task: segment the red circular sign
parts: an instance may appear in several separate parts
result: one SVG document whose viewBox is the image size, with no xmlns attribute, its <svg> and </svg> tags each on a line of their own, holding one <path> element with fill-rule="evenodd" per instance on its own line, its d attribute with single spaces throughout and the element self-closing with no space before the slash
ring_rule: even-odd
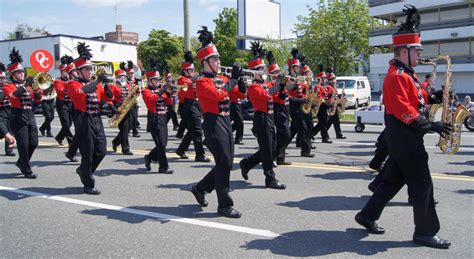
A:
<svg viewBox="0 0 474 259">
<path fill-rule="evenodd" d="M 39 72 L 46 72 L 50 70 L 53 66 L 54 62 L 54 59 L 52 55 L 47 50 L 41 49 L 33 52 L 30 57 L 30 63 L 33 68 Z"/>
</svg>

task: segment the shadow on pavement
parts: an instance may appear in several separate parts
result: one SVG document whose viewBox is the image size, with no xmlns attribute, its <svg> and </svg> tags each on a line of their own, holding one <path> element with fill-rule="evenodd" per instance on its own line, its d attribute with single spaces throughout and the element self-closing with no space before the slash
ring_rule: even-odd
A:
<svg viewBox="0 0 474 259">
<path fill-rule="evenodd" d="M 448 175 L 459 176 L 467 176 L 474 177 L 474 171 L 462 171 L 464 172 L 452 173 L 444 173 Z"/>
<path fill-rule="evenodd" d="M 370 196 L 353 197 L 341 196 L 321 196 L 319 197 L 313 197 L 304 199 L 300 201 L 289 201 L 284 203 L 280 203 L 276 205 L 284 206 L 292 208 L 298 208 L 302 210 L 313 211 L 337 211 L 358 210 L 362 209 L 368 200 L 369 200 Z M 386 206 L 410 206 L 408 203 L 402 202 L 389 202 Z"/>
<path fill-rule="evenodd" d="M 372 174 L 367 173 L 351 172 L 331 172 L 323 174 L 304 175 L 307 177 L 318 178 L 326 180 L 338 180 L 355 179 L 368 180 L 372 180 L 375 176 Z"/>
<path fill-rule="evenodd" d="M 469 160 L 471 161 L 456 162 L 448 162 L 449 164 L 458 165 L 467 165 L 474 166 L 474 160 Z"/>
<path fill-rule="evenodd" d="M 360 229 L 354 229 L 350 228 L 345 231 L 329 231 L 319 230 L 297 231 L 284 233 L 280 236 L 270 240 L 266 239 L 254 240 L 240 247 L 249 250 L 268 250 L 273 254 L 294 257 L 305 257 L 331 255 L 341 253 L 350 253 L 360 255 L 373 255 L 385 252 L 392 248 L 411 247 L 418 247 L 411 241 L 364 241 L 362 239 L 368 236 L 367 231 Z"/>
<path fill-rule="evenodd" d="M 178 217 L 195 218 L 213 218 L 220 217 L 217 213 L 207 212 L 202 212 L 202 208 L 198 205 L 180 205 L 176 207 L 164 207 L 142 206 L 135 206 L 125 207 L 123 211 L 119 210 L 97 209 L 87 209 L 80 212 L 87 215 L 102 216 L 107 218 L 125 222 L 132 224 L 137 224 L 149 220 L 158 221 L 162 223 L 166 223 L 170 221 L 168 218 Z M 166 215 L 151 215 L 151 213 L 162 214 L 168 214 Z M 151 212 L 148 216 L 146 212 Z"/>
<path fill-rule="evenodd" d="M 251 183 L 241 180 L 239 181 L 230 181 L 230 193 L 234 190 L 247 189 L 265 189 L 264 183 L 261 184 L 263 185 L 255 185 Z M 179 189 L 183 191 L 190 191 L 192 187 L 192 186 L 197 183 L 192 183 L 188 184 L 164 184 L 158 185 L 155 187 L 159 188 L 178 189 Z M 212 193 L 210 194 L 206 194 L 208 195 L 212 195 Z"/>
<path fill-rule="evenodd" d="M 21 188 L 20 190 L 35 192 L 42 193 L 40 194 L 55 195 L 62 195 L 79 194 L 83 194 L 83 187 L 72 187 L 60 188 L 40 187 L 30 187 L 26 188 Z M 31 197 L 34 197 L 28 195 L 17 193 L 6 191 L 0 191 L 0 196 L 8 199 L 13 201 L 15 200 L 19 200 Z"/>
<path fill-rule="evenodd" d="M 128 169 L 98 169 L 94 174 L 94 176 L 101 177 L 116 175 L 126 176 L 142 174 L 154 174 L 158 172 L 151 171 L 149 172 L 143 167 L 144 168 Z"/>
<path fill-rule="evenodd" d="M 465 190 L 460 190 L 456 191 L 456 193 L 463 194 L 474 194 L 474 190 L 472 189 L 463 189 Z"/>
</svg>

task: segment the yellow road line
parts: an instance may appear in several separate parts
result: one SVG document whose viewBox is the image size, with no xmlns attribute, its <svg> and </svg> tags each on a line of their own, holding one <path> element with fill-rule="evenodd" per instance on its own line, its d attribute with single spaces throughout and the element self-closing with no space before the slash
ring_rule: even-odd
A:
<svg viewBox="0 0 474 259">
<path fill-rule="evenodd" d="M 288 167 L 310 169 L 314 169 L 334 171 L 338 171 L 352 173 L 369 173 L 373 172 L 371 169 L 362 167 L 354 166 L 347 166 L 333 165 L 313 163 L 309 163 L 293 162 L 292 165 L 282 167 Z M 452 180 L 463 181 L 474 182 L 474 178 L 469 176 L 461 175 L 450 175 L 443 173 L 438 173 L 432 172 L 431 174 L 433 179 Z M 38 142 L 42 146 L 50 146 L 54 147 L 67 148 L 66 144 L 65 146 L 60 146 L 56 143 L 52 142 Z M 132 150 L 133 153 L 143 155 L 150 153 L 146 150 Z M 166 153 L 168 157 L 178 158 L 179 156 L 174 153 L 175 152 Z M 234 158 L 234 161 L 238 162 L 242 159 Z M 113 152 L 112 148 L 107 148 L 107 151 Z M 195 155 L 192 153 L 188 153 L 189 156 L 192 157 Z"/>
</svg>

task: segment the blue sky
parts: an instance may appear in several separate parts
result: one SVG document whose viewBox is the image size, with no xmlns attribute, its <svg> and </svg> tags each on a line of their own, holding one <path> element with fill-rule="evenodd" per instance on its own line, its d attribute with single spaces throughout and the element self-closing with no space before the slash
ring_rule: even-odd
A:
<svg viewBox="0 0 474 259">
<path fill-rule="evenodd" d="M 178 35 L 183 35 L 183 14 L 182 0 L 0 0 L 0 38 L 4 39 L 9 31 L 13 31 L 17 23 L 25 23 L 35 27 L 46 26 L 46 30 L 53 34 L 67 34 L 87 37 L 103 35 L 107 32 L 114 31 L 116 23 L 123 24 L 123 31 L 131 31 L 138 32 L 141 40 L 145 40 L 152 29 L 164 29 Z M 191 33 L 195 34 L 201 25 L 208 25 L 209 29 L 214 29 L 213 20 L 224 7 L 236 7 L 238 0 L 189 0 L 190 8 L 190 18 Z M 289 38 L 296 37 L 290 32 L 297 21 L 297 15 L 308 15 L 308 6 L 316 7 L 318 0 L 277 0 L 281 5 L 281 14 L 282 38 Z M 117 15 L 114 5 L 118 5 Z"/>
</svg>

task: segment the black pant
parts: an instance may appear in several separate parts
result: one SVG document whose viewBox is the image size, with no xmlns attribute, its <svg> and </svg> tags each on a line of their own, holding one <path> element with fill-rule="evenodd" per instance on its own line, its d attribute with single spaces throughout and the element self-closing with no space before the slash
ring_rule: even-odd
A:
<svg viewBox="0 0 474 259">
<path fill-rule="evenodd" d="M 259 150 L 249 157 L 244 160 L 243 159 L 245 167 L 250 169 L 253 168 L 261 162 L 263 168 L 263 172 L 266 177 L 266 183 L 272 182 L 275 178 L 275 174 L 273 170 L 273 164 L 274 158 L 273 154 L 276 148 L 276 141 L 275 129 L 273 119 L 273 115 L 264 112 L 256 111 L 253 118 L 253 127 L 256 134 L 259 147 Z"/>
<path fill-rule="evenodd" d="M 285 160 L 285 151 L 287 147 L 291 140 L 291 135 L 289 117 L 289 113 L 288 106 L 275 103 L 274 106 L 274 120 L 276 131 L 276 150 L 275 152 L 276 160 L 281 162 Z"/>
<path fill-rule="evenodd" d="M 195 148 L 196 156 L 201 156 L 205 154 L 204 148 L 203 147 L 202 136 L 201 113 L 198 102 L 194 100 L 186 99 L 185 101 L 184 110 L 183 114 L 186 122 L 187 133 L 185 135 L 178 148 L 178 151 L 187 151 L 192 140 Z"/>
<path fill-rule="evenodd" d="M 72 124 L 71 103 L 70 101 L 62 101 L 58 99 L 56 101 L 56 108 L 61 125 L 61 129 L 57 135 L 56 138 L 61 141 L 65 139 L 65 137 L 69 145 L 72 141 L 73 135 L 70 130 L 70 128 Z"/>
<path fill-rule="evenodd" d="M 322 103 L 318 111 L 317 117 L 318 121 L 317 125 L 313 127 L 312 132 L 313 136 L 316 136 L 320 131 L 322 139 L 329 139 L 328 130 L 327 132 L 328 116 L 328 107 L 326 104 Z"/>
<path fill-rule="evenodd" d="M 218 201 L 218 207 L 221 208 L 229 207 L 234 205 L 233 201 L 229 194 L 229 188 L 230 172 L 233 166 L 234 150 L 233 135 L 229 116 L 221 116 L 209 113 L 204 114 L 203 128 L 206 141 L 215 161 L 216 165 L 211 170 L 197 185 L 197 190 L 209 193 L 216 189 Z"/>
<path fill-rule="evenodd" d="M 38 131 L 34 115 L 31 109 L 22 109 L 12 108 L 11 121 L 10 125 L 17 142 L 17 146 L 19 157 L 17 163 L 19 165 L 20 171 L 24 174 L 31 174 L 32 172 L 30 165 L 30 160 L 35 150 L 38 145 Z"/>
<path fill-rule="evenodd" d="M 122 149 L 122 152 L 128 152 L 130 151 L 129 140 L 128 136 L 132 122 L 133 117 L 131 115 L 131 111 L 129 111 L 118 125 L 119 131 L 118 135 L 112 140 L 113 145 L 116 146 L 121 145 Z"/>
<path fill-rule="evenodd" d="M 302 146 L 301 147 L 301 153 L 304 154 L 310 153 L 311 149 L 311 145 L 309 139 L 310 138 L 305 136 L 309 136 L 309 130 L 311 130 L 307 128 L 307 124 L 301 111 L 296 111 L 291 113 L 291 118 L 292 118 L 290 130 L 291 130 L 291 134 L 290 139 L 294 138 L 297 133 L 299 137 L 298 139 L 297 137 L 297 143 Z"/>
<path fill-rule="evenodd" d="M 80 140 L 79 148 L 82 156 L 81 158 L 80 171 L 81 182 L 83 183 L 84 187 L 91 188 L 95 187 L 95 181 L 93 175 L 100 163 L 106 155 L 106 138 L 102 122 L 101 117 L 97 115 L 92 115 L 78 111 L 76 124 L 77 126 L 76 135 Z"/>
<path fill-rule="evenodd" d="M 151 134 L 155 144 L 155 146 L 148 154 L 151 160 L 156 162 L 157 160 L 159 163 L 159 170 L 165 170 L 169 168 L 169 167 L 166 155 L 166 150 L 168 134 L 167 121 L 166 114 L 159 115 L 159 114 L 148 112 L 148 121 L 150 124 L 150 128 Z"/>
<path fill-rule="evenodd" d="M 10 123 L 11 119 L 11 108 L 9 107 L 2 107 L 0 110 L 0 119 L 1 123 L 5 126 L 5 130 L 8 132 L 11 132 L 11 127 Z M 6 154 L 13 152 L 13 148 L 15 147 L 9 147 L 9 145 L 7 141 L 5 141 L 5 145 L 4 149 Z M 7 132 L 3 132 L 4 135 Z"/>
<path fill-rule="evenodd" d="M 376 145 L 375 154 L 371 161 L 371 165 L 372 164 L 376 167 L 380 167 L 382 164 L 386 159 L 388 155 L 388 148 L 385 139 L 385 128 L 381 133 L 377 139 Z"/>
<path fill-rule="evenodd" d="M 40 127 L 40 131 L 46 131 L 50 133 L 51 131 L 51 123 L 54 118 L 54 109 L 55 111 L 54 99 L 49 99 L 51 100 L 43 100 L 41 103 L 42 110 L 43 112 L 43 116 L 45 117 L 45 121 L 43 123 Z"/>
<path fill-rule="evenodd" d="M 235 140 L 237 142 L 242 142 L 244 129 L 244 122 L 241 109 L 241 104 L 239 103 L 234 103 L 232 102 L 230 106 L 230 118 L 233 123 L 232 126 L 232 131 L 236 131 Z"/>
<path fill-rule="evenodd" d="M 131 121 L 130 124 L 132 126 L 128 127 L 131 128 L 133 135 L 138 135 L 138 128 L 139 124 L 138 119 L 138 105 L 135 103 L 130 110 L 130 115 L 131 119 L 129 120 Z"/>
<path fill-rule="evenodd" d="M 408 126 L 399 121 L 394 116 L 388 116 L 388 121 L 385 136 L 389 150 L 389 157 L 386 165 L 387 171 L 382 182 L 378 187 L 373 195 L 361 212 L 362 216 L 370 220 L 375 220 L 379 219 L 382 212 L 387 203 L 394 197 L 406 183 L 408 187 L 408 193 L 412 201 L 416 234 L 433 236 L 438 232 L 440 227 L 439 222 L 435 208 L 433 193 L 433 184 L 428 165 L 428 154 L 426 153 L 423 141 L 423 136 L 421 136 Z"/>
<path fill-rule="evenodd" d="M 178 118 L 177 120 L 177 115 L 173 108 L 173 105 L 167 105 L 167 121 L 168 123 L 171 118 L 173 125 L 173 127 L 178 127 L 179 125 Z"/>
<path fill-rule="evenodd" d="M 178 106 L 178 113 L 181 119 L 180 121 L 178 130 L 176 135 L 180 135 L 183 136 L 186 129 L 186 121 L 185 121 L 183 113 L 184 113 L 184 103 L 179 103 Z"/>
<path fill-rule="evenodd" d="M 334 123 L 334 128 L 336 135 L 336 137 L 342 137 L 342 131 L 340 125 L 340 120 L 339 115 L 337 110 L 336 109 L 336 113 L 328 118 L 327 131 Z"/>
</svg>

